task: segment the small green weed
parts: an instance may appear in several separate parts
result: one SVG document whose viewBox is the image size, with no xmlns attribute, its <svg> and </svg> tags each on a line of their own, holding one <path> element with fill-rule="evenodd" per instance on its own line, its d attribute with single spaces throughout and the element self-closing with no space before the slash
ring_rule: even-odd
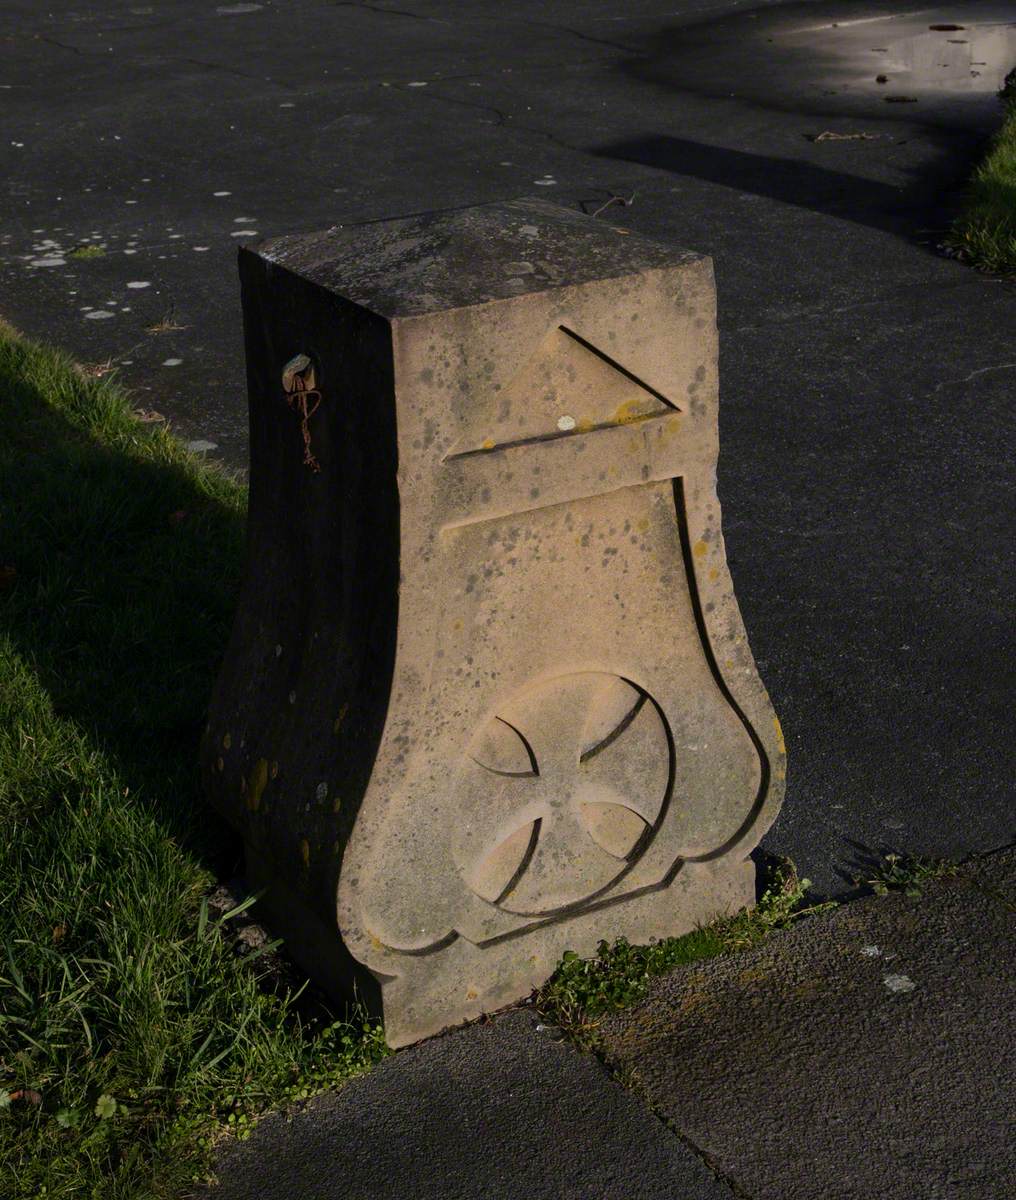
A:
<svg viewBox="0 0 1016 1200">
<path fill-rule="evenodd" d="M 791 862 L 784 860 L 771 874 L 770 883 L 756 906 L 679 937 L 666 939 L 643 946 L 634 946 L 622 937 L 611 944 L 601 940 L 596 958 L 584 959 L 571 952 L 566 952 L 557 970 L 537 995 L 537 1006 L 547 1019 L 568 1030 L 579 1042 L 594 1042 L 596 1020 L 606 1013 L 627 1007 L 646 997 L 651 979 L 682 965 L 749 948 L 760 943 L 775 930 L 784 928 L 802 917 L 836 907 L 834 902 L 806 906 L 804 898 L 811 881 L 799 879 Z"/>
<path fill-rule="evenodd" d="M 936 879 L 957 874 L 959 868 L 957 864 L 945 861 L 916 857 L 907 857 L 894 853 L 885 854 L 872 877 L 862 881 L 878 895 L 886 895 L 894 891 L 901 891 L 912 897 L 920 896 L 926 884 Z"/>
<path fill-rule="evenodd" d="M 67 253 L 66 257 L 79 261 L 84 261 L 96 259 L 105 256 L 105 249 L 99 245 L 89 244 L 82 244 L 73 248 Z"/>
</svg>

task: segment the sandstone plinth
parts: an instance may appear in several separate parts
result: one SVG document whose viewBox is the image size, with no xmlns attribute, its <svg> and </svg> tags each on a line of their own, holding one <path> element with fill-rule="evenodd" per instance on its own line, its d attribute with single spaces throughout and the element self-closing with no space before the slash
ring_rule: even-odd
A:
<svg viewBox="0 0 1016 1200">
<path fill-rule="evenodd" d="M 202 762 L 209 797 L 244 834 L 252 879 L 266 888 L 269 915 L 304 968 L 336 990 L 353 981 L 380 994 L 389 1042 L 398 1046 L 514 1000 L 548 977 L 564 949 L 590 953 L 600 938 L 642 941 L 675 934 L 754 901 L 754 869 L 747 856 L 777 814 L 785 773 L 783 737 L 752 660 L 726 566 L 715 487 L 718 383 L 712 262 L 538 201 L 519 201 L 283 238 L 241 255 L 251 415 L 249 566 L 235 628 L 211 709 Z"/>
</svg>

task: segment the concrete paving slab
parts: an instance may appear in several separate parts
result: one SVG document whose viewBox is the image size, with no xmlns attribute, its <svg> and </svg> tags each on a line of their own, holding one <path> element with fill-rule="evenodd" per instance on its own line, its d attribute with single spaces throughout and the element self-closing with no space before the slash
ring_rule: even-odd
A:
<svg viewBox="0 0 1016 1200">
<path fill-rule="evenodd" d="M 447 4 L 200 3 L 37 4 L 16 0 L 1 80 L 9 133 L 0 149 L 8 184 L 0 246 L 0 310 L 26 332 L 55 340 L 89 363 L 118 363 L 142 406 L 168 414 L 181 436 L 234 466 L 245 462 L 246 427 L 235 245 L 252 238 L 529 193 L 593 211 L 614 193 L 635 199 L 599 218 L 715 257 L 719 290 L 722 448 L 719 470 L 729 561 L 754 652 L 785 729 L 790 756 L 787 804 L 765 847 L 791 856 L 824 893 L 843 894 L 864 862 L 886 849 L 960 857 L 1008 843 L 1014 836 L 1008 654 L 1011 493 L 1001 471 L 1011 448 L 1016 306 L 1011 285 L 979 276 L 934 251 L 961 183 L 998 118 L 987 67 L 962 90 L 951 67 L 931 86 L 903 61 L 936 22 L 968 27 L 942 36 L 948 54 L 962 53 L 974 27 L 1011 28 L 1010 6 L 991 0 L 927 7 L 870 0 L 763 5 L 724 0 L 499 5 L 480 0 L 450 17 Z M 866 55 L 914 102 L 889 104 Z M 67 257 L 73 247 L 104 246 L 101 257 Z M 858 140 L 816 140 L 823 132 L 870 135 Z"/>
<path fill-rule="evenodd" d="M 275 1115 L 263 1121 L 247 1141 L 224 1144 L 216 1162 L 219 1185 L 201 1194 L 208 1200 L 392 1200 L 395 1196 L 422 1200 L 628 1200 L 731 1200 L 733 1194 L 662 1124 L 612 1080 L 599 1063 L 542 1033 L 533 1012 L 519 1011 L 406 1050 L 337 1093 L 314 1101 L 290 1120 Z"/>
<path fill-rule="evenodd" d="M 775 937 L 753 952 L 682 968 L 654 985 L 645 1003 L 605 1020 L 601 1027 L 609 1063 L 742 1195 L 757 1200 L 910 1200 L 914 1197 L 995 1200 L 1016 1192 L 1016 1073 L 1009 1052 L 1016 1029 L 1011 983 L 1016 971 L 1016 850 L 983 859 L 974 870 L 929 884 L 918 899 L 901 894 L 855 902 Z"/>
</svg>

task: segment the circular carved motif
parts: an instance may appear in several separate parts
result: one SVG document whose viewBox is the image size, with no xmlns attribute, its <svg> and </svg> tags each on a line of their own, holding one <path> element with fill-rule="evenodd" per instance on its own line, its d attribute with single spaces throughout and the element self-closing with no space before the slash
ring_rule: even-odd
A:
<svg viewBox="0 0 1016 1200">
<path fill-rule="evenodd" d="M 545 916 L 592 899 L 620 879 L 643 854 L 665 812 L 673 777 L 672 741 L 662 713 L 648 693 L 620 676 L 599 672 L 581 672 L 541 681 L 507 701 L 473 738 L 458 777 L 458 823 L 453 835 L 453 854 L 465 880 L 475 894 L 509 912 L 527 916 Z"/>
</svg>

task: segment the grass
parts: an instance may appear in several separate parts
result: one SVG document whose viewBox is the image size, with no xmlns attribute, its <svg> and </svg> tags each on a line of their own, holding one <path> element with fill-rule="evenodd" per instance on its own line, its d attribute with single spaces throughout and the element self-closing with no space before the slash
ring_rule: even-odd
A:
<svg viewBox="0 0 1016 1200">
<path fill-rule="evenodd" d="M 207 1171 L 210 1146 L 226 1129 L 244 1129 L 263 1109 L 330 1087 L 385 1054 L 380 1029 L 357 1020 L 301 1019 L 294 996 L 265 983 L 263 959 L 244 958 L 222 919 L 210 920 L 204 899 L 215 879 L 236 869 L 238 849 L 231 833 L 211 817 L 198 792 L 196 750 L 204 709 L 229 624 L 241 567 L 245 495 L 242 485 L 186 453 L 162 426 L 137 422 L 115 377 L 90 378 L 64 356 L 0 329 L 0 829 L 0 1191 L 6 1200 L 80 1196 L 117 1200 L 177 1196 Z"/>
<path fill-rule="evenodd" d="M 913 898 L 921 896 L 925 885 L 937 879 L 957 875 L 960 865 L 949 861 L 887 853 L 882 858 L 871 877 L 863 881 L 878 896 L 901 891 Z"/>
<path fill-rule="evenodd" d="M 976 267 L 998 274 L 1016 274 L 1016 68 L 1008 75 L 1000 97 L 1004 107 L 1003 125 L 991 143 L 987 156 L 976 170 L 968 186 L 963 209 L 947 239 L 947 244 L 962 257 Z"/>
<path fill-rule="evenodd" d="M 611 944 L 600 942 L 596 958 L 585 960 L 572 953 L 567 953 L 557 971 L 537 995 L 537 1006 L 543 1016 L 566 1031 L 578 1044 L 595 1049 L 597 1020 L 604 1015 L 627 1007 L 646 997 L 651 980 L 685 964 L 753 947 L 800 918 L 837 907 L 834 901 L 808 906 L 804 900 L 811 881 L 799 879 L 792 864 L 785 860 L 771 873 L 770 880 L 757 906 L 693 931 L 681 937 L 665 939 L 646 946 L 634 946 L 622 938 Z"/>
</svg>

